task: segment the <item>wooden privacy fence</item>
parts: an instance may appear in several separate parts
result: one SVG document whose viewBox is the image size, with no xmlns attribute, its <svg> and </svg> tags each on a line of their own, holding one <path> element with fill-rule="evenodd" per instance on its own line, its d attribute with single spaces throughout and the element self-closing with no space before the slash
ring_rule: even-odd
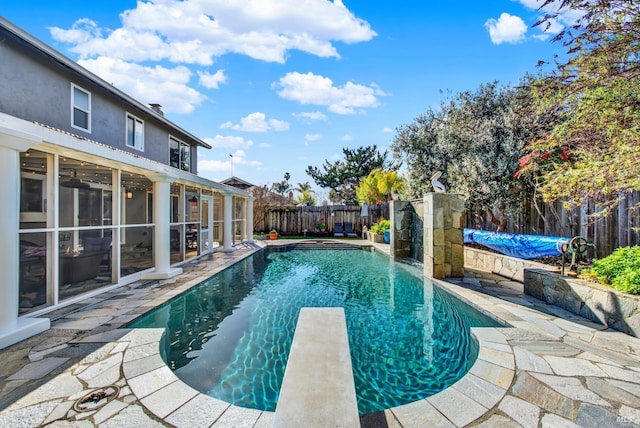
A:
<svg viewBox="0 0 640 428">
<path fill-rule="evenodd" d="M 506 232 L 512 233 L 567 237 L 583 236 L 595 246 L 587 253 L 587 258 L 602 258 L 612 253 L 617 247 L 640 245 L 640 210 L 629 209 L 640 205 L 640 192 L 633 192 L 615 209 L 609 215 L 602 217 L 593 217 L 595 209 L 594 203 L 586 203 L 579 207 L 567 211 L 560 202 L 548 204 L 539 204 L 538 209 L 533 202 L 524 203 L 521 208 L 515 215 L 508 217 Z M 335 223 L 352 222 L 357 235 L 361 235 L 363 224 L 369 227 L 381 218 L 389 219 L 389 204 L 368 205 L 368 216 L 363 223 L 361 215 L 362 206 L 326 205 L 328 206 L 278 207 L 265 208 L 264 216 L 255 216 L 254 231 L 259 232 L 267 232 L 274 229 L 282 235 L 304 235 L 305 228 L 309 234 L 314 232 L 318 224 L 322 223 L 326 224 L 328 233 L 333 233 Z M 466 211 L 466 227 L 487 230 L 496 230 L 496 226 L 492 224 L 485 211 Z"/>
<path fill-rule="evenodd" d="M 513 233 L 568 237 L 582 236 L 595 246 L 587 253 L 588 258 L 594 257 L 601 258 L 610 254 L 618 247 L 640 245 L 640 213 L 638 209 L 633 210 L 629 208 L 637 207 L 640 202 L 640 192 L 632 192 L 620 205 L 606 216 L 598 217 L 592 217 L 596 210 L 594 203 L 586 203 L 579 207 L 569 210 L 565 209 L 560 201 L 549 204 L 539 204 L 538 209 L 533 202 L 523 204 L 517 215 L 507 217 L 507 232 Z M 496 226 L 492 224 L 485 212 L 473 212 L 467 211 L 467 227 L 488 230 L 496 230 Z"/>
<path fill-rule="evenodd" d="M 363 223 L 369 227 L 380 218 L 389 219 L 389 204 L 368 205 L 368 216 L 363 219 L 361 215 L 362 207 L 340 205 L 289 207 L 274 207 L 266 208 L 263 219 L 256 222 L 253 228 L 258 232 L 268 232 L 274 228 L 280 235 L 303 235 L 305 230 L 309 233 L 314 232 L 318 224 L 325 224 L 329 233 L 334 233 L 334 223 L 352 222 L 356 234 L 361 235 Z"/>
</svg>

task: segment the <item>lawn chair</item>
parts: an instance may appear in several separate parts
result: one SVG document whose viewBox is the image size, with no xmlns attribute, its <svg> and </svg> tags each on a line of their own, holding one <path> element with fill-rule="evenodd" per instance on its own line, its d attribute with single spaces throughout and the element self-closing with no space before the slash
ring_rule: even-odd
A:
<svg viewBox="0 0 640 428">
<path fill-rule="evenodd" d="M 351 222 L 345 222 L 344 226 L 345 228 L 344 232 L 345 232 L 347 237 L 357 237 L 357 234 L 354 232 L 353 227 L 353 223 Z"/>
<path fill-rule="evenodd" d="M 343 230 L 342 223 L 334 223 L 334 237 L 343 237 L 345 236 Z"/>
</svg>

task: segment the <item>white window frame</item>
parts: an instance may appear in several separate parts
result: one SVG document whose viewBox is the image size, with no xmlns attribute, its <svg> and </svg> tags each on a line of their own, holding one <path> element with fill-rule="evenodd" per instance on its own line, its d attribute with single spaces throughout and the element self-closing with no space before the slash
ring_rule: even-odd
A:
<svg viewBox="0 0 640 428">
<path fill-rule="evenodd" d="M 140 151 L 144 151 L 144 121 L 141 119 L 130 113 L 126 113 L 125 122 L 125 143 L 126 147 L 132 148 Z M 132 145 L 129 144 L 129 138 L 128 140 L 129 130 L 128 126 L 129 122 L 129 119 L 133 119 L 134 123 L 133 138 L 134 140 Z M 142 127 L 141 133 L 136 132 L 138 125 Z M 137 135 L 141 136 L 141 142 L 138 142 L 136 137 Z"/>
<path fill-rule="evenodd" d="M 71 96 L 70 109 L 70 115 L 71 127 L 73 128 L 82 130 L 86 132 L 91 133 L 91 124 L 92 120 L 91 107 L 92 101 L 90 92 L 71 82 L 70 92 Z M 88 111 L 76 105 L 75 100 L 75 91 L 76 89 L 88 95 Z M 87 128 L 82 127 L 75 124 L 74 119 L 74 114 L 75 108 L 87 114 Z"/>
<path fill-rule="evenodd" d="M 171 144 L 172 140 L 178 143 L 178 167 L 173 167 L 186 172 L 191 172 L 192 157 L 191 156 L 191 146 L 178 138 L 174 136 L 170 135 L 169 138 L 169 151 L 170 149 L 169 158 L 169 164 L 171 167 Z M 182 170 L 182 147 L 184 146 L 188 148 L 189 156 L 189 170 Z"/>
</svg>

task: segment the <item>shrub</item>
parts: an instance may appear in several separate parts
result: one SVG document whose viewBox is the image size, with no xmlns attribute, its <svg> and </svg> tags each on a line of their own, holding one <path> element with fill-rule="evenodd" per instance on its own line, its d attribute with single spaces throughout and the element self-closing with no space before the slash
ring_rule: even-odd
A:
<svg viewBox="0 0 640 428">
<path fill-rule="evenodd" d="M 380 222 L 376 223 L 373 224 L 369 230 L 373 233 L 379 234 L 383 234 L 385 231 L 390 230 L 390 220 L 381 220 Z"/>
<path fill-rule="evenodd" d="M 621 291 L 632 294 L 640 294 L 640 246 L 634 246 L 632 247 L 622 247 L 617 249 L 610 255 L 604 258 L 594 261 L 592 268 L 584 270 L 580 273 L 584 276 L 595 279 Z"/>
</svg>

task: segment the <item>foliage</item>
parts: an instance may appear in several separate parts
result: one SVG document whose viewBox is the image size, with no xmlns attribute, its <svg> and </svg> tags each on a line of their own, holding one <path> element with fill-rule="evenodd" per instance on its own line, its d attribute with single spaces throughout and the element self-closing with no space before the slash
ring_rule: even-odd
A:
<svg viewBox="0 0 640 428">
<path fill-rule="evenodd" d="M 584 276 L 594 278 L 621 291 L 632 294 L 640 294 L 640 246 L 634 246 L 632 247 L 624 247 L 616 249 L 612 254 L 602 259 L 595 260 L 591 269 L 582 271 L 580 275 Z"/>
<path fill-rule="evenodd" d="M 296 204 L 299 204 L 311 206 L 315 206 L 316 202 L 313 192 L 314 191 L 304 189 L 299 191 L 301 192 L 300 193 L 295 199 Z"/>
<path fill-rule="evenodd" d="M 375 169 L 365 178 L 364 178 L 356 188 L 356 196 L 359 203 L 366 202 L 372 204 L 391 201 L 393 193 L 402 193 L 405 186 L 404 180 L 398 175 L 396 171 L 385 171 L 381 169 Z"/>
<path fill-rule="evenodd" d="M 424 193 L 433 191 L 430 178 L 437 170 L 443 173 L 440 180 L 449 192 L 464 194 L 467 208 L 473 210 L 490 210 L 496 208 L 507 213 L 517 211 L 524 197 L 531 195 L 532 189 L 525 180 L 518 181 L 512 176 L 517 170 L 523 147 L 531 136 L 530 125 L 537 120 L 531 116 L 531 110 L 521 108 L 527 95 L 518 88 L 500 87 L 497 82 L 481 85 L 475 92 L 467 91 L 451 96 L 440 104 L 438 108 L 432 108 L 409 124 L 399 127 L 392 146 L 394 154 L 407 162 L 408 198 L 422 197 Z"/>
<path fill-rule="evenodd" d="M 284 177 L 283 181 L 273 183 L 272 187 L 272 191 L 283 196 L 285 196 L 286 193 L 292 189 L 292 187 L 289 182 L 290 177 L 290 173 L 286 172 L 284 175 Z"/>
<path fill-rule="evenodd" d="M 390 224 L 390 220 L 382 220 L 378 222 L 373 224 L 369 230 L 371 233 L 382 234 L 386 231 L 390 230 L 391 225 Z"/>
<path fill-rule="evenodd" d="M 324 223 L 320 223 L 316 225 L 316 229 L 320 230 L 323 231 L 321 230 L 326 230 L 326 224 Z"/>
<path fill-rule="evenodd" d="M 313 178 L 316 184 L 321 187 L 330 189 L 329 196 L 332 201 L 336 200 L 341 201 L 348 205 L 357 205 L 356 191 L 356 187 L 362 179 L 366 177 L 374 170 L 378 168 L 383 169 L 398 169 L 391 162 L 387 160 L 388 152 L 379 153 L 376 145 L 366 147 L 360 147 L 356 149 L 343 148 L 344 160 L 339 160 L 332 162 L 325 160 L 322 169 L 309 165 L 306 170 L 306 173 Z"/>
<path fill-rule="evenodd" d="M 296 186 L 293 190 L 298 192 L 301 193 L 306 192 L 304 191 L 311 192 L 312 192 L 311 185 L 308 181 L 303 183 L 298 183 L 297 188 Z"/>
<path fill-rule="evenodd" d="M 264 221 L 267 212 L 267 208 L 270 204 L 270 199 L 269 195 L 270 193 L 266 185 L 262 186 L 255 186 L 250 189 L 250 191 L 254 197 L 253 210 L 253 224 L 254 230 L 257 230 L 259 225 Z"/>
<path fill-rule="evenodd" d="M 640 39 L 640 9 L 636 1 L 620 0 L 546 0 L 541 8 L 555 7 L 558 12 L 545 15 L 537 25 L 546 26 L 553 24 L 558 14 L 570 10 L 580 16 L 575 24 L 553 38 L 567 48 L 567 61 L 557 64 L 557 70 L 531 84 L 534 105 L 537 111 L 556 111 L 559 117 L 548 133 L 536 139 L 527 147 L 528 153 L 522 162 L 521 176 L 528 176 L 539 182 L 539 190 L 547 201 L 563 199 L 570 205 L 578 205 L 589 199 L 599 204 L 603 215 L 616 205 L 629 191 L 640 189 L 640 177 L 636 160 L 640 155 Z"/>
</svg>

